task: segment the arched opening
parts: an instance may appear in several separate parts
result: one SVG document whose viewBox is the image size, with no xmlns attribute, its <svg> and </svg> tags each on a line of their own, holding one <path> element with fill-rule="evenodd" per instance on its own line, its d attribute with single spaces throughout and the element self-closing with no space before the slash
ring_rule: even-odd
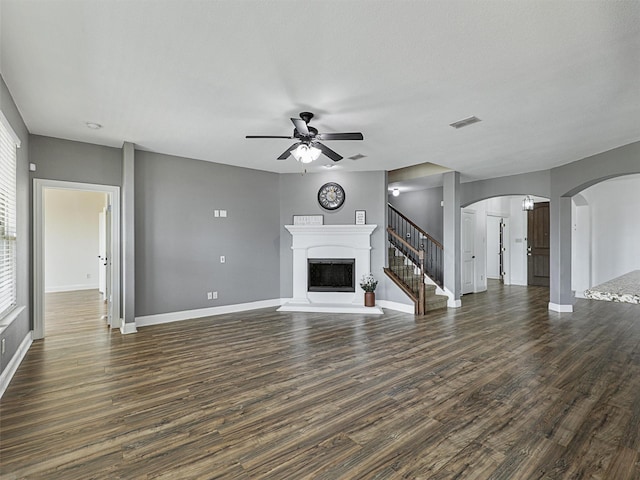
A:
<svg viewBox="0 0 640 480">
<path fill-rule="evenodd" d="M 462 208 L 461 245 L 462 250 L 461 257 L 463 293 L 482 292 L 496 284 L 528 286 L 529 282 L 530 258 L 528 226 L 528 212 L 523 210 L 523 200 L 526 193 L 519 195 L 507 195 L 494 197 L 474 202 Z M 531 194 L 536 204 L 547 203 L 549 199 Z"/>
<path fill-rule="evenodd" d="M 640 174 L 632 174 L 603 180 L 587 187 L 572 197 L 572 230 L 571 247 L 572 251 L 571 286 L 577 298 L 584 298 L 585 290 L 624 275 L 632 271 L 640 269 L 640 256 L 636 247 L 640 242 L 640 222 L 636 221 L 640 204 Z"/>
</svg>

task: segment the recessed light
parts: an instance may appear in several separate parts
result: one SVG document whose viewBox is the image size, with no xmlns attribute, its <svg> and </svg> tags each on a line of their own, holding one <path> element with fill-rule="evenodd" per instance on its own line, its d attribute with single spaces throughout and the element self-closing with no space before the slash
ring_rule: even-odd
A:
<svg viewBox="0 0 640 480">
<path fill-rule="evenodd" d="M 328 169 L 334 168 L 336 166 L 331 164 L 327 164 L 322 166 L 325 168 Z"/>
<path fill-rule="evenodd" d="M 98 123 L 92 122 L 86 122 L 86 126 L 91 129 L 97 130 L 102 128 L 102 125 Z"/>
</svg>

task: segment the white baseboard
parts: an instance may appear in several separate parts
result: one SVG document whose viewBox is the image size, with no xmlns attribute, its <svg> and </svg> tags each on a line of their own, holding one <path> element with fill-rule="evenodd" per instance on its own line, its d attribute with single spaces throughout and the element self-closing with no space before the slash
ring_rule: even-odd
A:
<svg viewBox="0 0 640 480">
<path fill-rule="evenodd" d="M 447 307 L 452 308 L 461 308 L 462 304 L 460 299 L 456 300 L 449 298 L 448 302 L 447 303 Z"/>
<path fill-rule="evenodd" d="M 55 293 L 71 291 L 88 290 L 96 290 L 100 288 L 98 284 L 93 285 L 81 284 L 77 284 L 75 285 L 51 286 L 45 287 L 45 293 Z"/>
<path fill-rule="evenodd" d="M 199 309 L 166 313 L 136 317 L 135 322 L 136 326 L 141 327 L 160 324 L 225 314 L 264 308 L 280 306 L 284 303 L 283 299 L 272 299 L 267 300 L 238 304 L 229 305 Z"/>
<path fill-rule="evenodd" d="M 549 302 L 548 306 L 548 310 L 557 312 L 562 313 L 569 313 L 573 312 L 573 305 L 556 304 L 551 302 Z"/>
<path fill-rule="evenodd" d="M 413 303 L 409 305 L 410 304 L 404 304 L 397 302 L 385 300 L 377 300 L 376 303 L 380 307 L 398 311 L 405 313 L 414 314 L 415 312 L 415 306 Z"/>
<path fill-rule="evenodd" d="M 135 321 L 134 322 L 126 323 L 123 320 L 121 324 L 120 330 L 123 335 L 135 333 L 137 332 L 137 325 Z"/>
<path fill-rule="evenodd" d="M 3 371 L 0 377 L 0 398 L 2 397 L 20 364 L 26 355 L 33 341 L 32 331 L 29 331 L 19 346 L 14 355 Z"/>
</svg>

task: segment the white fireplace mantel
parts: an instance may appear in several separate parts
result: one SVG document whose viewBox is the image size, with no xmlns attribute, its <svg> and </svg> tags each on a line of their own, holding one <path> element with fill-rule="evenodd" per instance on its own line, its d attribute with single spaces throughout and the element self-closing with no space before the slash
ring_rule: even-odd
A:
<svg viewBox="0 0 640 480">
<path fill-rule="evenodd" d="M 377 225 L 284 225 L 292 236 L 293 264 L 293 298 L 278 310 L 283 311 L 303 311 L 345 313 L 383 313 L 379 307 L 364 307 L 364 293 L 359 287 L 359 281 L 362 277 L 370 272 L 371 243 L 370 238 Z M 344 258 L 355 259 L 355 273 L 356 287 L 355 292 L 307 292 L 308 259 L 324 259 L 322 258 L 340 259 Z"/>
</svg>

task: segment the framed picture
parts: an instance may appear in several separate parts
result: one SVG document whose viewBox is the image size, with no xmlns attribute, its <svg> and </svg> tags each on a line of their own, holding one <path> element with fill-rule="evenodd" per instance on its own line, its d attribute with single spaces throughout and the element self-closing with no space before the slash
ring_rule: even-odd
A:
<svg viewBox="0 0 640 480">
<path fill-rule="evenodd" d="M 323 215 L 293 215 L 293 225 L 323 225 Z"/>
<path fill-rule="evenodd" d="M 366 223 L 366 211 L 364 210 L 356 210 L 355 213 L 355 224 L 358 225 L 365 225 Z"/>
</svg>

